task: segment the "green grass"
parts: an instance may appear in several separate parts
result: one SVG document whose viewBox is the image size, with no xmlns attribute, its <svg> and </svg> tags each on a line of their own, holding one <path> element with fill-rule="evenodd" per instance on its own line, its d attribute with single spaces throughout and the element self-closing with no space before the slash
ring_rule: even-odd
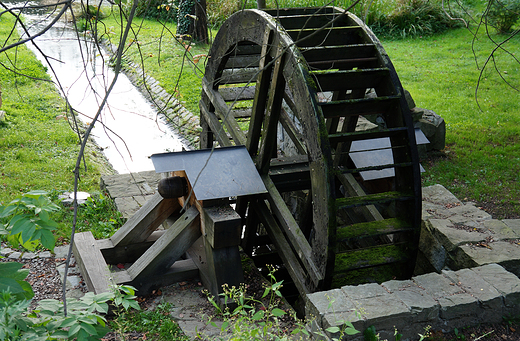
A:
<svg viewBox="0 0 520 341">
<path fill-rule="evenodd" d="M 447 130 L 445 156 L 423 163 L 427 171 L 423 175 L 423 185 L 441 183 L 461 199 L 483 202 L 492 202 L 501 205 L 504 214 L 512 213 L 520 215 L 520 185 L 518 179 L 520 172 L 520 93 L 507 85 L 491 64 L 485 70 L 480 84 L 478 84 L 479 72 L 476 61 L 481 68 L 492 49 L 492 45 L 483 34 L 479 34 L 475 47 L 475 57 L 472 52 L 471 35 L 466 29 L 458 29 L 443 34 L 421 39 L 410 39 L 395 41 L 383 41 L 383 45 L 390 56 L 400 77 L 403 86 L 411 92 L 417 106 L 433 110 L 445 119 Z M 509 83 L 519 88 L 520 82 L 520 66 L 511 56 L 504 52 L 499 52 L 495 58 L 498 69 Z M 504 46 L 512 53 L 518 56 L 520 52 L 520 37 L 516 37 Z"/>
<path fill-rule="evenodd" d="M 44 190 L 54 193 L 73 190 L 74 180 L 73 171 L 79 150 L 78 137 L 72 130 L 66 120 L 62 119 L 65 109 L 64 102 L 47 75 L 44 67 L 24 45 L 0 55 L 0 62 L 22 74 L 44 80 L 36 80 L 16 74 L 0 66 L 0 83 L 2 87 L 2 109 L 6 114 L 5 120 L 0 125 L 0 204 L 6 204 L 20 194 L 33 190 Z M 99 191 L 100 165 L 94 161 L 92 149 L 87 149 L 87 169 L 82 167 L 79 190 L 88 192 Z M 72 219 L 70 210 L 65 209 L 54 218 L 61 224 L 57 234 L 61 241 L 68 241 Z M 0 19 L 0 39 L 4 40 L 10 32 L 13 22 L 4 14 Z M 98 217 L 95 221 L 110 221 L 106 215 Z M 105 210 L 107 214 L 114 212 Z"/>
</svg>

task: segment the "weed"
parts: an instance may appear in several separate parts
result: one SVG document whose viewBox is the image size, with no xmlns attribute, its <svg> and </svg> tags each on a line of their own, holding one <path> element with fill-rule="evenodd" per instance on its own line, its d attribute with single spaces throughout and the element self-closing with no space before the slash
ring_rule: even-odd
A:
<svg viewBox="0 0 520 341">
<path fill-rule="evenodd" d="M 214 339 L 223 340 L 288 340 L 310 335 L 305 328 L 304 323 L 294 315 L 292 317 L 295 321 L 293 330 L 289 333 L 282 325 L 280 320 L 283 316 L 287 315 L 287 311 L 277 308 L 282 297 L 280 290 L 282 287 L 282 281 L 277 282 L 274 275 L 275 269 L 270 267 L 269 272 L 269 276 L 271 283 L 265 287 L 261 300 L 246 296 L 246 291 L 245 286 L 235 287 L 223 286 L 223 292 L 220 296 L 220 300 L 208 294 L 208 300 L 214 306 L 217 311 L 217 316 L 210 318 L 208 323 L 214 327 L 220 330 L 220 335 Z M 217 317 L 223 320 L 220 328 L 216 325 L 215 318 Z M 205 339 L 208 337 L 199 333 L 198 338 Z M 235 306 L 235 308 L 230 308 L 230 306 Z"/>
<path fill-rule="evenodd" d="M 110 322 L 111 328 L 116 331 L 118 335 L 122 336 L 126 333 L 131 331 L 141 333 L 145 333 L 147 338 L 158 341 L 185 340 L 190 340 L 187 336 L 182 333 L 182 331 L 171 315 L 171 311 L 173 307 L 170 303 L 161 303 L 153 311 L 132 311 L 124 312 L 111 321 Z"/>
</svg>

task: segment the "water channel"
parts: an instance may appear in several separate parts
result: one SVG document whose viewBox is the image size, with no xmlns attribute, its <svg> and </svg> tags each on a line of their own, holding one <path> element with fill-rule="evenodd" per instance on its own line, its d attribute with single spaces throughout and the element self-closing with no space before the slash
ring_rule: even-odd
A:
<svg viewBox="0 0 520 341">
<path fill-rule="evenodd" d="M 149 158 L 151 154 L 169 151 L 180 151 L 184 145 L 181 138 L 168 126 L 162 114 L 158 114 L 151 104 L 122 72 L 113 90 L 110 95 L 106 106 L 92 132 L 94 140 L 103 151 L 114 169 L 119 173 L 125 173 L 152 170 L 153 166 Z M 50 63 L 56 74 L 49 73 L 54 81 L 59 80 L 72 107 L 77 110 L 82 121 L 89 125 L 98 109 L 106 90 L 114 77 L 114 71 L 106 65 L 109 58 L 104 51 L 100 52 L 90 40 L 82 35 L 80 40 L 71 23 L 60 20 L 42 36 L 38 37 L 35 41 L 39 48 L 52 59 Z M 23 12 L 31 32 L 38 32 L 52 20 L 42 12 L 34 11 L 30 13 Z M 48 64 L 33 44 L 26 44 L 46 66 Z M 26 2 L 18 2 L 27 6 Z"/>
</svg>

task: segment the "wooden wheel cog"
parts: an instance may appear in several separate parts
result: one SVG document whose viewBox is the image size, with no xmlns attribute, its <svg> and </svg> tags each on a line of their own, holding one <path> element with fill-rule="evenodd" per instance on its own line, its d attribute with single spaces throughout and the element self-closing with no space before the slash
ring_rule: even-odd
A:
<svg viewBox="0 0 520 341">
<path fill-rule="evenodd" d="M 257 261 L 267 264 L 279 256 L 300 294 L 312 292 L 342 285 L 409 277 L 415 265 L 421 216 L 421 192 L 419 163 L 412 118 L 404 96 L 404 92 L 394 68 L 378 39 L 357 17 L 336 7 L 260 11 L 246 10 L 237 12 L 226 21 L 216 36 L 207 61 L 200 104 L 201 114 L 201 149 L 216 146 L 246 145 L 269 192 L 265 197 L 241 197 L 237 199 L 237 211 L 244 218 L 245 231 L 241 246 Z M 363 130 L 361 122 L 373 128 Z"/>
</svg>

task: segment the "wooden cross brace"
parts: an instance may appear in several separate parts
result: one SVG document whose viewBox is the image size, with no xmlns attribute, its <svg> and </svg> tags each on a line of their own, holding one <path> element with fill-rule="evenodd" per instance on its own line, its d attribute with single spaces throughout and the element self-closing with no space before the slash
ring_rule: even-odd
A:
<svg viewBox="0 0 520 341">
<path fill-rule="evenodd" d="M 228 205 L 210 206 L 192 197 L 186 211 L 181 211 L 186 198 L 166 199 L 156 193 L 109 239 L 95 240 L 91 232 L 77 233 L 74 238 L 73 251 L 88 289 L 96 294 L 110 290 L 110 284 L 124 284 L 136 287 L 139 295 L 149 294 L 155 289 L 194 277 L 199 275 L 204 285 L 215 297 L 222 292 L 222 285 L 226 283 L 231 286 L 237 286 L 244 280 L 238 246 L 240 242 L 241 227 L 241 217 Z M 164 230 L 157 230 L 158 226 L 173 218 L 175 222 Z M 110 271 L 109 265 L 125 264 L 124 270 Z"/>
</svg>

